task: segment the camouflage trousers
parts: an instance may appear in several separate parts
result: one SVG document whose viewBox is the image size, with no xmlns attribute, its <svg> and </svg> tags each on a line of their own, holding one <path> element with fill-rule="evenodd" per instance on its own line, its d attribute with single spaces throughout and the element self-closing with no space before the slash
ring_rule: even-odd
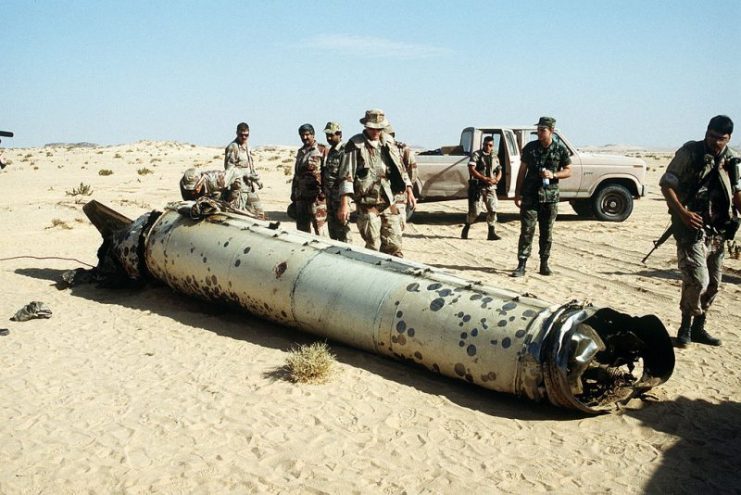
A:
<svg viewBox="0 0 741 495">
<path fill-rule="evenodd" d="M 678 267 L 682 276 L 682 285 L 680 303 L 680 309 L 683 315 L 689 314 L 696 316 L 704 313 L 712 304 L 719 290 L 722 274 L 722 266 L 725 254 L 725 242 L 722 236 L 706 236 L 697 241 L 686 243 L 677 243 Z"/>
<path fill-rule="evenodd" d="M 405 230 L 406 225 L 407 205 L 407 197 L 405 192 L 394 195 L 394 199 L 396 207 L 399 213 L 401 229 L 402 231 Z"/>
<path fill-rule="evenodd" d="M 343 242 L 350 243 L 352 238 L 349 223 L 344 224 L 338 220 L 337 215 L 341 202 L 337 200 L 335 201 L 329 201 L 327 204 L 327 224 L 330 238 Z"/>
<path fill-rule="evenodd" d="M 298 230 L 324 237 L 328 237 L 327 228 L 327 209 L 325 200 L 299 200 L 295 201 L 296 209 L 296 226 Z"/>
<path fill-rule="evenodd" d="M 358 206 L 357 225 L 361 236 L 365 241 L 365 247 L 369 249 L 378 251 L 392 255 L 402 257 L 402 236 L 401 217 L 396 208 L 390 206 L 380 210 L 376 207 Z"/>
<path fill-rule="evenodd" d="M 518 245 L 518 260 L 528 259 L 531 253 L 533 239 L 536 223 L 539 225 L 539 254 L 541 258 L 546 258 L 550 256 L 552 241 L 552 234 L 553 228 L 558 212 L 558 203 L 541 203 L 527 204 L 523 203 L 520 210 L 521 230 Z"/>
<path fill-rule="evenodd" d="M 482 210 L 482 203 L 487 213 L 486 218 L 487 225 L 494 226 L 497 218 L 496 213 L 498 202 L 497 196 L 495 191 L 490 191 L 487 189 L 480 190 L 480 198 L 472 199 L 469 193 L 468 208 L 468 212 L 466 220 L 466 223 L 471 224 L 475 223 Z"/>
<path fill-rule="evenodd" d="M 267 219 L 265 214 L 258 194 L 250 189 L 246 189 L 242 189 L 234 192 L 229 198 L 229 202 L 236 208 L 247 212 L 260 219 Z"/>
</svg>

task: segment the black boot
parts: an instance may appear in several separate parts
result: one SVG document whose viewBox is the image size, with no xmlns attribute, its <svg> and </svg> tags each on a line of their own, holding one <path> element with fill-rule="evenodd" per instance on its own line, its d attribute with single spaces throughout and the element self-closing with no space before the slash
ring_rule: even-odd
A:
<svg viewBox="0 0 741 495">
<path fill-rule="evenodd" d="M 705 329 L 706 313 L 701 315 L 695 316 L 690 330 L 691 340 L 697 343 L 713 346 L 721 346 L 721 340 L 710 335 Z"/>
<path fill-rule="evenodd" d="M 684 347 L 692 342 L 691 335 L 691 330 L 690 325 L 691 319 L 691 315 L 682 315 L 682 321 L 678 330 L 676 341 L 680 347 Z"/>
<path fill-rule="evenodd" d="M 468 239 L 468 235 L 471 224 L 467 223 L 465 223 L 461 233 L 461 239 Z"/>
<path fill-rule="evenodd" d="M 526 269 L 526 263 L 527 259 L 519 259 L 517 268 L 512 272 L 511 277 L 521 277 L 525 275 Z"/>
<path fill-rule="evenodd" d="M 542 275 L 548 276 L 552 274 L 552 272 L 548 265 L 548 257 L 542 257 L 540 261 L 540 268 L 539 273 Z"/>
<path fill-rule="evenodd" d="M 491 225 L 489 226 L 488 227 L 488 233 L 487 240 L 499 240 L 502 238 L 496 233 L 495 228 L 495 226 Z"/>
</svg>

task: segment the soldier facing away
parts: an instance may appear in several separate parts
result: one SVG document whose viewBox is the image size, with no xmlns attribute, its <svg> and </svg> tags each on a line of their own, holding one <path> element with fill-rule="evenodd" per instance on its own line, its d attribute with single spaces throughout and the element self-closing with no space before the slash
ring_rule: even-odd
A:
<svg viewBox="0 0 741 495">
<path fill-rule="evenodd" d="M 258 174 L 255 169 L 253 155 L 248 143 L 250 132 L 248 123 L 240 122 L 237 127 L 235 139 L 225 148 L 224 170 L 230 170 L 233 166 L 239 173 L 239 194 L 234 206 L 239 209 L 249 212 L 259 218 L 266 218 L 257 190 L 262 189 L 263 185 Z"/>
<path fill-rule="evenodd" d="M 346 224 L 349 218 L 349 204 L 350 196 L 354 196 L 358 213 L 357 218 L 358 229 L 368 249 L 376 250 L 402 258 L 402 229 L 399 212 L 395 204 L 395 195 L 403 192 L 406 196 L 408 205 L 413 208 L 416 204 L 411 183 L 401 161 L 398 148 L 390 135 L 382 132 L 388 125 L 384 112 L 379 109 L 370 109 L 360 121 L 364 126 L 364 131 L 352 137 L 346 144 L 340 174 L 343 179 L 340 189 L 341 202 L 337 219 Z"/>
<path fill-rule="evenodd" d="M 407 173 L 413 188 L 417 177 L 417 168 L 416 157 L 412 149 L 404 143 L 397 140 L 395 131 L 390 123 L 384 131 L 394 139 L 399 152 L 402 164 Z M 407 215 L 407 198 L 406 191 L 396 194 L 396 206 L 399 211 L 402 230 L 405 230 Z"/>
<path fill-rule="evenodd" d="M 673 235 L 676 241 L 678 267 L 682 275 L 682 284 L 680 301 L 681 321 L 676 341 L 681 347 L 693 342 L 716 346 L 722 345 L 720 339 L 711 336 L 705 329 L 707 313 L 719 291 L 722 275 L 725 241 L 733 239 L 739 224 L 738 212 L 741 208 L 741 173 L 738 159 L 728 146 L 733 130 L 733 122 L 728 116 L 720 115 L 712 118 L 708 124 L 704 140 L 688 142 L 677 151 L 660 180 L 660 186 L 671 215 Z"/>
<path fill-rule="evenodd" d="M 461 239 L 468 239 L 469 230 L 472 224 L 476 222 L 480 212 L 481 202 L 485 206 L 487 213 L 486 219 L 488 228 L 487 240 L 499 240 L 500 236 L 496 234 L 495 228 L 497 205 L 497 186 L 502 176 L 502 169 L 494 150 L 494 140 L 492 136 L 485 136 L 482 148 L 472 153 L 468 166 L 469 173 L 468 192 L 468 212 L 465 224 L 461 233 Z"/>
<path fill-rule="evenodd" d="M 537 141 L 530 142 L 523 149 L 521 155 L 521 164 L 517 179 L 514 202 L 520 209 L 521 230 L 518 243 L 518 266 L 511 276 L 516 277 L 525 276 L 526 262 L 530 255 L 536 222 L 539 227 L 540 274 L 550 276 L 552 272 L 548 264 L 551 249 L 553 226 L 557 216 L 560 195 L 558 181 L 571 176 L 571 160 L 568 150 L 561 144 L 552 138 L 556 120 L 551 117 L 541 117 L 537 125 Z"/>
<path fill-rule="evenodd" d="M 324 129 L 326 140 L 329 146 L 322 164 L 322 186 L 324 191 L 327 208 L 327 221 L 329 236 L 333 239 L 344 242 L 351 243 L 350 226 L 346 223 L 340 222 L 337 216 L 341 201 L 339 192 L 341 181 L 339 173 L 345 146 L 342 140 L 342 133 L 341 126 L 335 122 L 328 122 Z"/>
<path fill-rule="evenodd" d="M 322 236 L 327 236 L 326 218 L 327 211 L 324 193 L 322 189 L 321 174 L 321 169 L 324 153 L 322 148 L 316 141 L 314 127 L 310 124 L 304 124 L 299 127 L 298 132 L 303 145 L 297 152 L 292 183 L 291 201 L 295 203 L 296 211 L 296 226 L 298 230 Z"/>
</svg>

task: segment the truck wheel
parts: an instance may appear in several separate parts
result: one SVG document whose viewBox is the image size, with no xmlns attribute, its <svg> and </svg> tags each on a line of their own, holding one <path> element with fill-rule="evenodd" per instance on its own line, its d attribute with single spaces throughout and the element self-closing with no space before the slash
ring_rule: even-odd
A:
<svg viewBox="0 0 741 495">
<path fill-rule="evenodd" d="M 594 212 L 592 204 L 590 200 L 586 199 L 579 200 L 572 200 L 570 203 L 572 207 L 579 217 L 590 218 L 594 216 Z"/>
<path fill-rule="evenodd" d="M 600 189 L 593 197 L 593 208 L 595 216 L 598 220 L 607 221 L 621 222 L 628 218 L 632 212 L 633 208 L 633 199 L 631 193 L 624 186 L 616 184 L 611 184 Z"/>
</svg>

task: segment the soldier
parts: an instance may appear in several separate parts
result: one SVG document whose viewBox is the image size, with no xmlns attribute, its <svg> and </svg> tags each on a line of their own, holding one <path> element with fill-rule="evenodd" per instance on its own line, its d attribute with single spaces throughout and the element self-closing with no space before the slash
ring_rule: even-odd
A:
<svg viewBox="0 0 741 495">
<path fill-rule="evenodd" d="M 240 173 L 240 192 L 235 204 L 235 207 L 249 212 L 262 219 L 266 218 L 257 190 L 262 189 L 263 185 L 255 169 L 253 155 L 248 143 L 250 130 L 248 124 L 243 122 L 238 124 L 236 131 L 236 138 L 226 147 L 225 152 L 224 169 L 228 170 L 235 166 Z"/>
<path fill-rule="evenodd" d="M 486 219 L 488 227 L 487 240 L 499 240 L 500 236 L 496 233 L 495 229 L 497 205 L 497 185 L 501 179 L 502 169 L 497 156 L 493 150 L 494 146 L 494 140 L 492 136 L 485 136 L 482 148 L 474 152 L 468 164 L 469 175 L 468 190 L 468 212 L 465 224 L 461 233 L 461 239 L 468 239 L 469 230 L 472 224 L 476 222 L 479 215 L 482 201 L 487 211 Z"/>
<path fill-rule="evenodd" d="M 4 156 L 4 152 L 0 147 L 0 169 L 4 169 L 8 164 Z M 0 142 L 1 144 L 1 139 Z"/>
<path fill-rule="evenodd" d="M 292 183 L 291 201 L 295 203 L 296 213 L 296 226 L 298 230 L 313 233 L 320 236 L 327 236 L 326 219 L 327 211 L 324 193 L 322 189 L 321 174 L 321 169 L 324 153 L 322 148 L 316 141 L 314 127 L 310 124 L 304 124 L 299 127 L 298 132 L 303 145 L 297 152 Z"/>
<path fill-rule="evenodd" d="M 705 329 L 706 315 L 719 290 L 722 274 L 725 240 L 732 240 L 739 225 L 738 212 L 741 208 L 741 182 L 738 159 L 728 146 L 733 130 L 733 122 L 728 116 L 721 115 L 711 118 L 703 141 L 688 141 L 677 151 L 660 180 L 660 186 L 671 215 L 673 235 L 676 241 L 678 266 L 682 276 L 682 285 L 680 302 L 681 322 L 677 336 L 677 342 L 681 347 L 693 342 L 716 346 L 721 346 L 721 340 L 712 336 Z"/>
<path fill-rule="evenodd" d="M 404 143 L 396 140 L 396 134 L 394 129 L 390 123 L 384 131 L 394 138 L 399 151 L 401 162 L 405 169 L 412 185 L 412 189 L 414 189 L 414 185 L 417 178 L 417 168 L 416 157 L 412 149 Z M 405 230 L 407 215 L 407 199 L 405 191 L 396 195 L 396 206 L 399 211 L 402 230 Z"/>
<path fill-rule="evenodd" d="M 388 125 L 384 112 L 379 109 L 366 110 L 365 117 L 359 120 L 365 127 L 363 132 L 352 137 L 345 146 L 340 175 L 343 179 L 340 189 L 341 203 L 338 213 L 338 219 L 345 224 L 349 218 L 349 205 L 350 195 L 354 196 L 358 212 L 357 221 L 358 228 L 367 248 L 402 257 L 402 231 L 399 211 L 395 203 L 395 194 L 404 192 L 411 209 L 416 205 L 411 183 L 401 161 L 398 148 L 390 135 L 382 132 Z"/>
<path fill-rule="evenodd" d="M 548 264 L 552 241 L 552 229 L 557 216 L 559 196 L 559 180 L 571 177 L 571 160 L 567 149 L 552 138 L 556 120 L 551 117 L 541 117 L 537 125 L 537 141 L 529 142 L 523 149 L 521 155 L 521 164 L 516 183 L 515 204 L 520 210 L 521 231 L 518 244 L 518 266 L 511 276 L 520 277 L 525 274 L 526 262 L 530 254 L 536 222 L 539 226 L 540 275 L 551 275 L 552 272 Z"/>
<path fill-rule="evenodd" d="M 341 182 L 339 172 L 345 146 L 342 142 L 342 131 L 340 125 L 334 122 L 327 122 L 324 131 L 329 148 L 322 164 L 322 182 L 327 208 L 327 220 L 329 236 L 333 239 L 348 243 L 352 242 L 349 224 L 340 222 L 337 216 L 340 204 L 340 196 L 339 189 Z"/>
<path fill-rule="evenodd" d="M 236 207 L 239 197 L 239 191 L 241 186 L 239 174 L 236 168 L 232 168 L 226 171 L 215 170 L 199 172 L 194 168 L 190 168 L 185 171 L 180 181 L 180 190 L 183 200 L 193 200 L 205 196 L 213 199 L 225 201 Z"/>
</svg>

